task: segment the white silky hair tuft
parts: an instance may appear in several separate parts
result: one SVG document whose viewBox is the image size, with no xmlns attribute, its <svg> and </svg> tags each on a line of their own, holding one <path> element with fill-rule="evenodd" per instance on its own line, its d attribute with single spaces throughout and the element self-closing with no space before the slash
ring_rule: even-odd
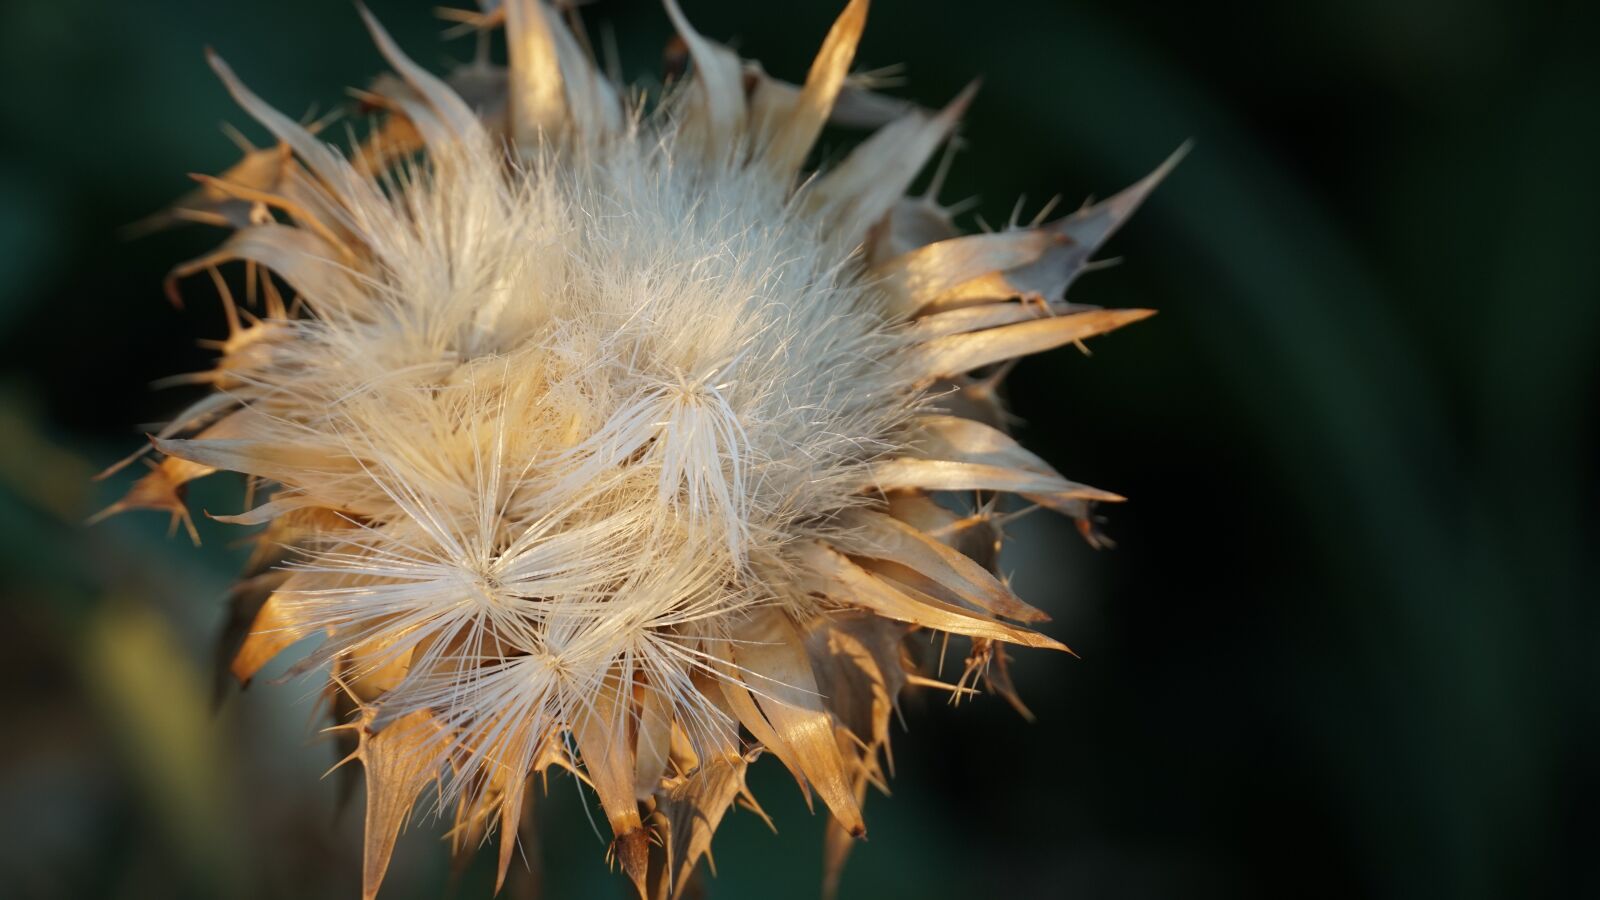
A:
<svg viewBox="0 0 1600 900">
<path fill-rule="evenodd" d="M 295 448 L 303 464 L 283 466 L 279 499 L 311 495 L 374 523 L 304 552 L 283 608 L 302 631 L 334 630 L 321 659 L 372 646 L 353 678 L 401 662 L 410 674 L 384 695 L 383 720 L 430 708 L 444 725 L 481 736 L 455 764 L 455 785 L 471 784 L 485 760 L 525 768 L 544 740 L 594 695 L 595 681 L 641 671 L 699 731 L 735 728 L 688 683 L 693 670 L 717 676 L 699 646 L 725 639 L 726 617 L 753 603 L 804 602 L 783 586 L 783 547 L 826 532 L 824 516 L 858 504 L 868 464 L 886 453 L 919 401 L 893 363 L 905 335 L 873 287 L 847 268 L 854 256 L 762 174 L 678 156 L 669 130 L 660 138 L 552 150 L 508 176 L 506 156 L 486 136 L 440 145 L 377 191 L 352 192 L 342 198 L 375 260 L 366 275 L 344 272 L 341 302 L 317 305 L 262 378 L 256 440 Z"/>
</svg>

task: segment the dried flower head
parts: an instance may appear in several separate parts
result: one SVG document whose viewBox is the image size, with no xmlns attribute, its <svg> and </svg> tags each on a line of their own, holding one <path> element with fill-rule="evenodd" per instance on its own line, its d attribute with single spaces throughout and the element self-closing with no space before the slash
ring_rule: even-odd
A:
<svg viewBox="0 0 1600 900">
<path fill-rule="evenodd" d="M 658 99 L 628 98 L 594 64 L 579 31 L 544 2 L 511 0 L 459 18 L 481 31 L 505 27 L 508 66 L 478 60 L 442 80 L 408 59 L 369 15 L 366 22 L 393 70 L 362 96 L 380 124 L 347 154 L 259 100 L 214 56 L 211 63 L 241 106 L 278 139 L 180 202 L 174 214 L 235 229 L 218 251 L 176 268 L 173 279 L 210 272 L 227 302 L 231 326 L 215 369 L 194 377 L 216 388 L 153 439 L 162 460 L 116 508 L 161 508 L 187 522 L 182 486 L 217 470 L 243 473 L 270 498 L 226 522 L 266 526 L 236 596 L 230 670 L 241 682 L 302 637 L 321 641 L 295 671 L 326 667 L 340 731 L 367 778 L 365 894 L 376 893 L 404 819 L 419 801 L 453 817 L 456 849 L 468 852 L 498 829 L 503 880 L 532 776 L 558 765 L 592 785 L 614 833 L 613 854 L 642 896 L 667 899 L 683 892 L 727 808 L 743 795 L 746 764 L 770 751 L 831 811 L 829 869 L 836 874 L 852 836 L 862 835 L 865 787 L 881 783 L 892 710 L 907 684 L 939 684 L 917 673 L 904 641 L 919 629 L 964 636 L 972 642 L 956 697 L 980 679 L 1014 702 L 1004 644 L 1066 649 L 1029 627 L 1046 619 L 994 574 L 1003 493 L 1070 515 L 1092 542 L 1091 506 L 1121 497 L 1065 479 L 1006 435 L 995 389 L 1014 358 L 1097 336 L 1150 313 L 1066 304 L 1064 290 L 1166 169 L 1112 198 L 1052 222 L 961 236 L 934 194 L 904 195 L 956 126 L 971 92 L 933 113 L 870 92 L 848 74 L 869 4 L 852 0 L 834 25 L 802 86 L 786 84 L 692 30 L 674 0 L 665 0 L 694 72 Z M 809 173 L 805 162 L 827 121 L 877 129 L 837 164 Z M 217 266 L 243 260 L 254 312 L 235 306 Z"/>
</svg>

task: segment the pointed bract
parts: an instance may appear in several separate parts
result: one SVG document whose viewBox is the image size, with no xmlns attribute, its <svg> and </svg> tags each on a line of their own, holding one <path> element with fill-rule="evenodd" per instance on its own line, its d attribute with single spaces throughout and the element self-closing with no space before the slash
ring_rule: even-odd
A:
<svg viewBox="0 0 1600 900">
<path fill-rule="evenodd" d="M 829 117 L 843 86 L 866 23 L 868 0 L 850 0 L 849 4 L 834 24 L 814 62 L 800 95 L 786 117 L 776 126 L 761 162 L 780 178 L 788 178 L 798 171 Z"/>
<path fill-rule="evenodd" d="M 442 755 L 442 735 L 429 713 L 420 710 L 410 714 L 378 733 L 362 732 L 357 758 L 361 761 L 365 774 L 367 798 L 363 868 L 363 899 L 375 899 L 389 865 L 395 843 L 417 797 L 425 785 L 436 778 Z"/>
</svg>

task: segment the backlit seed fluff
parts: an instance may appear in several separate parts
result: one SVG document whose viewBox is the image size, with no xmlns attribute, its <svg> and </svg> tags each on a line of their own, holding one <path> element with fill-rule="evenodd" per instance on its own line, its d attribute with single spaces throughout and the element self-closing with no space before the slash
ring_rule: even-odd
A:
<svg viewBox="0 0 1600 900">
<path fill-rule="evenodd" d="M 614 836 L 611 853 L 643 898 L 666 900 L 686 891 L 725 811 L 743 797 L 746 764 L 769 752 L 829 811 L 828 884 L 863 825 L 865 788 L 882 783 L 891 714 L 907 685 L 943 686 L 959 697 L 980 681 L 1014 702 L 1004 644 L 1066 649 L 1030 627 L 1046 620 L 994 574 L 1002 494 L 1068 514 L 1092 542 L 1091 507 L 1121 497 L 1067 480 L 1007 436 L 995 389 L 1013 358 L 1079 342 L 1150 314 L 1067 304 L 1064 290 L 1172 163 L 1113 198 L 1050 222 L 962 236 L 934 195 L 906 191 L 951 136 L 971 93 L 935 113 L 867 91 L 849 72 L 869 4 L 852 0 L 833 26 L 802 85 L 787 84 L 694 31 L 674 0 L 665 4 L 687 52 L 689 72 L 658 97 L 628 94 L 599 71 L 571 17 L 535 0 L 506 0 L 454 18 L 483 33 L 505 29 L 507 65 L 480 59 L 440 79 L 409 59 L 369 15 L 366 23 L 393 70 L 360 95 L 377 125 L 347 153 L 261 101 L 215 56 L 210 62 L 238 103 L 277 139 L 183 199 L 168 216 L 232 228 L 219 250 L 174 269 L 173 281 L 206 272 L 223 292 L 231 325 L 215 368 L 192 378 L 216 388 L 154 436 L 159 462 L 115 508 L 165 509 L 186 523 L 185 483 L 222 469 L 247 475 L 259 505 L 222 521 L 265 528 L 235 597 L 225 656 L 240 682 L 303 637 L 315 647 L 294 671 L 326 670 L 338 733 L 367 779 L 365 895 L 376 894 L 403 822 L 418 803 L 453 819 L 452 846 L 465 854 L 497 833 L 503 881 L 534 778 L 553 766 L 576 771 L 596 793 Z M 907 638 L 930 630 L 970 639 L 965 671 L 954 686 L 917 674 Z M 805 167 L 828 121 L 873 130 L 849 154 L 813 173 Z M 240 261 L 249 292 L 236 306 L 217 267 Z"/>
</svg>

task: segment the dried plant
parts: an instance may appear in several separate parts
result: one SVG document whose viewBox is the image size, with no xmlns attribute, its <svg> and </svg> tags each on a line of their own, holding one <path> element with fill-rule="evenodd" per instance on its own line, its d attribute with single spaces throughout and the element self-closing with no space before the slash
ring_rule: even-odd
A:
<svg viewBox="0 0 1600 900">
<path fill-rule="evenodd" d="M 1122 498 L 1066 479 L 1006 435 L 996 388 L 1014 358 L 1090 338 L 1150 314 L 1067 304 L 1064 290 L 1167 168 L 1108 200 L 1050 222 L 961 236 L 935 194 L 905 194 L 957 125 L 972 92 L 934 113 L 874 93 L 848 74 L 869 4 L 853 0 L 835 23 L 802 86 L 780 81 L 693 30 L 673 0 L 665 1 L 694 71 L 655 100 L 628 96 L 596 68 L 576 23 L 536 0 L 509 0 L 457 18 L 483 33 L 504 26 L 510 64 L 478 60 L 442 80 L 410 61 L 369 15 L 366 22 L 393 70 L 362 96 L 380 124 L 346 154 L 255 97 L 217 57 L 211 63 L 240 105 L 279 140 L 203 185 L 172 212 L 235 229 L 218 251 L 176 268 L 173 279 L 210 272 L 227 302 L 231 327 L 215 369 L 193 377 L 216 388 L 153 438 L 162 459 L 115 508 L 165 509 L 187 524 L 183 485 L 217 470 L 243 473 L 270 498 L 225 522 L 265 526 L 236 596 L 230 670 L 245 682 L 282 649 L 312 635 L 321 641 L 293 671 L 327 668 L 337 726 L 367 778 L 365 895 L 376 893 L 403 823 L 419 801 L 452 818 L 454 847 L 468 853 L 497 830 L 503 881 L 532 777 L 561 766 L 593 786 L 614 833 L 613 856 L 643 897 L 679 897 L 728 807 L 743 798 L 746 764 L 769 751 L 830 810 L 829 882 L 863 826 L 865 788 L 882 782 L 892 712 L 907 685 L 940 683 L 917 673 L 905 640 L 924 629 L 971 639 L 957 697 L 980 680 L 1015 703 L 1004 645 L 1066 649 L 1030 627 L 1047 619 L 994 575 L 1004 493 L 1072 516 L 1093 542 L 1092 505 Z M 806 172 L 813 146 L 827 122 L 877 129 L 837 164 Z M 235 306 L 217 266 L 243 260 L 250 303 Z"/>
</svg>

